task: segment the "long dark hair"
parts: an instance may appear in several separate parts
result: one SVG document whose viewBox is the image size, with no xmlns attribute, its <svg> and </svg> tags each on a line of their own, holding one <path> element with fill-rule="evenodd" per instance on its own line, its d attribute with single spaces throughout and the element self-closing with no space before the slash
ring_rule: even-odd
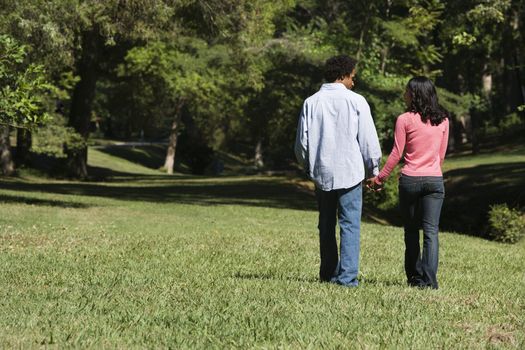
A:
<svg viewBox="0 0 525 350">
<path fill-rule="evenodd" d="M 418 76 L 409 80 L 406 87 L 407 91 L 410 95 L 411 99 L 411 103 L 408 109 L 409 112 L 418 113 L 421 117 L 422 122 L 426 123 L 429 119 L 433 126 L 439 125 L 444 119 L 448 118 L 448 113 L 439 103 L 437 93 L 434 85 L 431 80 L 423 76 Z"/>
</svg>

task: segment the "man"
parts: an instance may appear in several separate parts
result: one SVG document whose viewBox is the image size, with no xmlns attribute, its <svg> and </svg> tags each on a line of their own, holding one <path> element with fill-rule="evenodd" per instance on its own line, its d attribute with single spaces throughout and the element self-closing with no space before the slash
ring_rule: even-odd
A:
<svg viewBox="0 0 525 350">
<path fill-rule="evenodd" d="M 304 166 L 309 176 L 315 183 L 319 214 L 320 252 L 320 280 L 332 282 L 345 286 L 354 287 L 358 285 L 359 254 L 360 250 L 360 227 L 362 204 L 362 180 L 378 175 L 381 152 L 375 127 L 368 104 L 364 97 L 350 90 L 354 84 L 356 61 L 345 55 L 329 58 L 325 64 L 325 78 L 328 83 L 323 84 L 319 91 L 305 100 L 299 120 L 295 148 L 295 153 L 300 164 Z M 335 232 L 336 214 L 339 220 L 340 230 L 340 258 L 339 260 Z"/>
</svg>

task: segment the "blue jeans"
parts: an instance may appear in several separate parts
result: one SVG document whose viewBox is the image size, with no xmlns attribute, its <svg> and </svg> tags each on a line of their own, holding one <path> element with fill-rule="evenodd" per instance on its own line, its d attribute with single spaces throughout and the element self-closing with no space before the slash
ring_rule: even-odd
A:
<svg viewBox="0 0 525 350">
<path fill-rule="evenodd" d="M 329 191 L 323 191 L 316 188 L 316 196 L 318 204 L 319 214 L 320 252 L 320 280 L 332 282 L 347 286 L 357 286 L 358 282 L 357 278 L 359 266 L 360 240 L 360 228 L 362 205 L 362 186 L 360 182 L 358 185 L 348 189 L 340 189 Z M 335 232 L 337 217 L 338 217 L 340 228 L 340 259 L 339 259 Z"/>
<path fill-rule="evenodd" d="M 440 215 L 445 193 L 444 190 L 443 177 L 425 176 L 418 177 L 402 175 L 399 181 L 399 202 L 404 224 L 405 248 L 405 269 L 408 285 L 438 289 L 437 274 L 438 267 L 439 245 L 438 235 Z M 421 226 L 423 230 L 423 249 L 421 254 L 419 231 Z"/>
</svg>

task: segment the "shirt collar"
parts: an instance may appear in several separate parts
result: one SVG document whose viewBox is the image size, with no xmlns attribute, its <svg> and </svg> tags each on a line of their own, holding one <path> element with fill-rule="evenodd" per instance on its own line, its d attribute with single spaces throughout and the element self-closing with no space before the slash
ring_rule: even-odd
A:
<svg viewBox="0 0 525 350">
<path fill-rule="evenodd" d="M 321 90 L 345 90 L 347 89 L 345 85 L 341 83 L 325 83 L 321 85 Z"/>
</svg>

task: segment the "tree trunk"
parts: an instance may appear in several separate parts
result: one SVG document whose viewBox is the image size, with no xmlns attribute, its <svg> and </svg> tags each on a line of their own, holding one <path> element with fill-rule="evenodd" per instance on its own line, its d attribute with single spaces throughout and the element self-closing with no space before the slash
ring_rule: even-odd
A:
<svg viewBox="0 0 525 350">
<path fill-rule="evenodd" d="M 177 143 L 178 137 L 178 133 L 181 117 L 181 111 L 185 101 L 180 101 L 176 107 L 175 116 L 173 121 L 171 127 L 166 156 L 164 166 L 168 174 L 173 174 L 175 161 Z"/>
<path fill-rule="evenodd" d="M 493 81 L 492 73 L 490 71 L 486 70 L 485 71 L 482 76 L 482 90 L 485 97 L 490 101 L 491 93 L 492 93 Z"/>
<path fill-rule="evenodd" d="M 255 154 L 254 161 L 255 159 L 255 164 L 254 164 L 256 168 L 260 168 L 264 167 L 263 155 L 262 138 L 259 138 L 255 148 Z"/>
<path fill-rule="evenodd" d="M 177 117 L 173 120 L 172 124 L 169 139 L 166 157 L 164 167 L 168 174 L 173 174 L 174 170 L 174 166 L 178 136 L 179 118 Z"/>
<path fill-rule="evenodd" d="M 517 49 L 516 49 L 513 56 L 514 70 L 518 88 L 519 100 L 520 105 L 525 105 L 525 86 L 522 79 Z M 525 111 L 521 113 L 525 115 Z"/>
<path fill-rule="evenodd" d="M 493 86 L 493 77 L 488 61 L 491 57 L 486 57 L 487 63 L 484 64 L 483 72 L 481 78 L 482 88 L 482 92 L 489 106 L 489 113 L 492 113 L 492 103 L 491 98 Z M 480 120 L 482 116 L 477 112 L 475 116 L 474 114 L 471 119 L 472 135 L 472 153 L 475 154 L 479 153 L 480 149 L 479 129 L 481 125 Z"/>
<path fill-rule="evenodd" d="M 361 29 L 359 38 L 358 47 L 356 55 L 356 60 L 359 61 L 362 53 L 362 49 L 364 42 L 364 37 L 368 28 L 368 24 L 372 13 L 373 3 L 374 2 L 370 2 L 368 8 L 364 22 L 364 23 Z"/>
<path fill-rule="evenodd" d="M 386 69 L 386 65 L 390 49 L 394 47 L 394 43 L 389 44 L 388 46 L 386 42 L 383 44 L 385 45 L 382 49 L 380 53 L 381 55 L 380 72 L 384 75 Z M 390 19 L 390 12 L 392 5 L 392 0 L 387 0 L 386 3 L 387 1 L 385 12 L 385 19 L 388 20 Z"/>
<path fill-rule="evenodd" d="M 0 128 L 0 163 L 1 171 L 2 175 L 9 176 L 14 174 L 15 170 L 14 164 L 12 159 L 12 155 L 10 143 L 10 127 L 2 125 Z"/>
<path fill-rule="evenodd" d="M 80 78 L 74 89 L 71 106 L 69 123 L 86 141 L 89 135 L 89 128 L 92 109 L 98 75 L 98 55 L 101 45 L 101 40 L 95 28 L 94 30 L 84 33 L 82 37 L 82 50 L 81 57 L 77 66 L 77 72 Z M 68 148 L 66 144 L 66 150 L 68 158 L 68 166 L 70 175 L 79 178 L 86 178 L 88 174 L 87 171 L 87 146 L 83 147 L 80 151 L 67 151 Z"/>
<path fill-rule="evenodd" d="M 390 46 L 384 46 L 382 50 L 381 51 L 381 57 L 380 71 L 384 76 L 386 69 L 386 65 L 391 49 L 393 49 L 395 46 L 393 42 Z"/>
<path fill-rule="evenodd" d="M 389 51 L 389 47 L 387 46 L 385 46 L 381 51 L 381 56 L 380 73 L 384 75 L 386 67 L 386 63 L 388 56 Z"/>
<path fill-rule="evenodd" d="M 511 27 L 512 27 L 514 33 L 518 33 L 517 36 L 513 42 L 513 54 L 512 56 L 515 75 L 518 87 L 519 99 L 520 100 L 519 105 L 525 105 L 525 86 L 522 78 L 520 61 L 519 57 L 520 47 L 519 43 L 523 41 L 520 29 L 520 23 L 519 13 L 515 8 L 512 13 Z M 525 116 L 525 110 L 521 113 Z"/>
<path fill-rule="evenodd" d="M 32 135 L 30 131 L 22 128 L 17 128 L 17 139 L 16 158 L 16 162 L 18 167 L 22 165 L 26 165 L 29 163 L 30 155 L 30 151 L 32 144 Z"/>
</svg>

